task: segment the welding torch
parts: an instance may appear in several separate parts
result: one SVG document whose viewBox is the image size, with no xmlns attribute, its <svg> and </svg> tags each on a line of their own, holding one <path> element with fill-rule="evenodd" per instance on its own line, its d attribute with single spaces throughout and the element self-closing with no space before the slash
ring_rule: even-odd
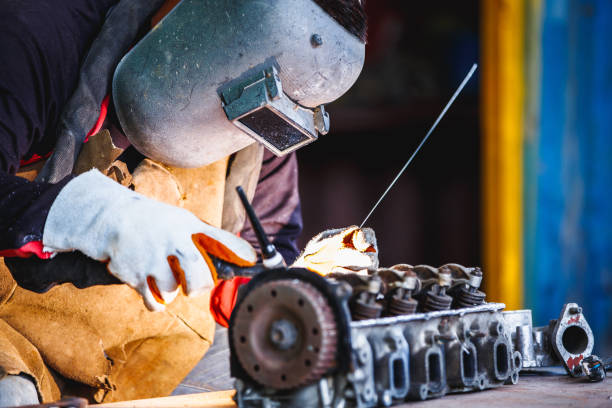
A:
<svg viewBox="0 0 612 408">
<path fill-rule="evenodd" d="M 244 207 L 249 220 L 255 233 L 261 249 L 262 262 L 249 267 L 241 267 L 222 260 L 213 256 L 210 256 L 213 264 L 216 269 L 217 279 L 227 280 L 237 276 L 252 277 L 263 271 L 268 270 L 286 267 L 286 263 L 281 255 L 270 241 L 245 193 L 241 186 L 237 186 L 236 190 Z"/>
</svg>

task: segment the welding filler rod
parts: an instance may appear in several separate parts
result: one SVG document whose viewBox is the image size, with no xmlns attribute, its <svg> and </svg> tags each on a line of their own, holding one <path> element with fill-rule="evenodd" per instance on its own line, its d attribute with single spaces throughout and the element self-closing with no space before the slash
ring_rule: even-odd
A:
<svg viewBox="0 0 612 408">
<path fill-rule="evenodd" d="M 415 150 L 403 167 L 381 196 L 360 225 L 361 229 L 372 214 L 406 169 L 437 126 L 457 97 L 470 79 L 477 68 L 477 64 L 475 62 L 469 71 L 436 120 L 425 136 Z"/>
</svg>

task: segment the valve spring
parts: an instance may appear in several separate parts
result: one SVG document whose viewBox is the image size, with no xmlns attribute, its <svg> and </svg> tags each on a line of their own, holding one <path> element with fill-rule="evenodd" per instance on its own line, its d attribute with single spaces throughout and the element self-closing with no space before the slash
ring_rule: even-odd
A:
<svg viewBox="0 0 612 408">
<path fill-rule="evenodd" d="M 414 299 L 411 298 L 407 299 L 392 297 L 389 302 L 387 310 L 387 315 L 390 316 L 406 315 L 415 313 L 418 305 L 418 302 Z"/>
<path fill-rule="evenodd" d="M 445 310 L 449 310 L 452 304 L 453 298 L 445 294 L 437 294 L 433 292 L 429 291 L 426 295 L 424 304 L 422 307 L 425 312 Z"/>
<path fill-rule="evenodd" d="M 485 299 L 486 295 L 485 293 L 476 289 L 470 290 L 472 289 L 463 286 L 458 289 L 455 295 L 453 303 L 453 308 L 470 307 L 477 306 L 483 304 Z"/>
<path fill-rule="evenodd" d="M 357 301 L 352 302 L 350 307 L 353 320 L 361 320 L 374 319 L 380 317 L 382 310 L 382 306 L 376 303 L 366 303 L 360 300 L 355 300 Z"/>
</svg>

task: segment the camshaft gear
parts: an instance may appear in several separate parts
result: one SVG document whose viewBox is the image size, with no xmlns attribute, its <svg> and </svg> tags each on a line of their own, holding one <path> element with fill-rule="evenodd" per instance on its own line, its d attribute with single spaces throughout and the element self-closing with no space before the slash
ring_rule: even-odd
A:
<svg viewBox="0 0 612 408">
<path fill-rule="evenodd" d="M 235 311 L 234 324 L 231 340 L 240 364 L 250 377 L 260 384 L 277 389 L 289 389 L 309 384 L 317 380 L 335 366 L 338 338 L 335 318 L 325 297 L 316 289 L 308 283 L 297 280 L 279 280 L 265 283 L 249 292 Z"/>
</svg>

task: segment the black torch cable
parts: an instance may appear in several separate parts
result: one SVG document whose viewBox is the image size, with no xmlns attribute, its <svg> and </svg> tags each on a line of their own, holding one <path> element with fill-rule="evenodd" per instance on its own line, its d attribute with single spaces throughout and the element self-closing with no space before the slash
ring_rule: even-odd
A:
<svg viewBox="0 0 612 408">
<path fill-rule="evenodd" d="M 262 256 L 265 259 L 273 258 L 276 254 L 276 249 L 272 243 L 269 240 L 244 191 L 241 186 L 237 186 L 236 190 L 240 198 L 245 209 L 250 222 L 254 230 L 256 236 L 261 248 Z"/>
</svg>

